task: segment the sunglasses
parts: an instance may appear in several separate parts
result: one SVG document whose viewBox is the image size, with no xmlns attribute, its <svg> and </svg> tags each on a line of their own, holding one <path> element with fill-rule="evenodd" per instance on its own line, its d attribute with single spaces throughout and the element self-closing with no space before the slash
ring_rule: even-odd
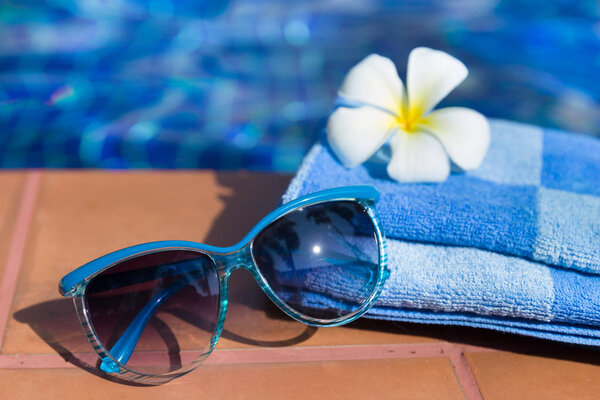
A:
<svg viewBox="0 0 600 400">
<path fill-rule="evenodd" d="M 352 321 L 364 314 L 377 299 L 388 276 L 384 238 L 377 221 L 374 207 L 380 196 L 375 188 L 368 186 L 352 186 L 331 189 L 311 194 L 282 205 L 264 218 L 236 245 L 224 248 L 186 241 L 160 241 L 129 247 L 103 256 L 82 266 L 63 277 L 59 284 L 59 291 L 63 296 L 72 297 L 81 324 L 87 337 L 100 359 L 100 369 L 128 381 L 161 384 L 190 371 L 208 357 L 220 337 L 227 309 L 229 276 L 235 269 L 244 268 L 250 272 L 266 295 L 287 315 L 308 325 L 320 327 L 341 325 Z"/>
</svg>

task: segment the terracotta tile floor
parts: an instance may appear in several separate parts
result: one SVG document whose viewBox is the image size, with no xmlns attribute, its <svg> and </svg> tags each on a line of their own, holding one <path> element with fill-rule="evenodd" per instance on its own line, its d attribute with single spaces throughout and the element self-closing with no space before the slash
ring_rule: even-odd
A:
<svg viewBox="0 0 600 400">
<path fill-rule="evenodd" d="M 185 239 L 228 246 L 241 238 L 258 220 L 276 206 L 291 177 L 271 174 L 199 172 L 0 172 L 0 260 L 0 338 L 0 399 L 106 398 L 117 394 L 120 399 L 188 397 L 218 399 L 243 398 L 281 398 L 528 399 L 600 398 L 600 352 L 475 329 L 391 323 L 364 319 L 340 328 L 310 328 L 287 318 L 266 299 L 248 273 L 240 270 L 231 276 L 230 304 L 224 332 L 216 350 L 202 367 L 185 376 L 158 387 L 129 386 L 111 382 L 97 369 L 97 359 L 80 328 L 71 301 L 60 297 L 56 286 L 61 276 L 80 264 L 112 250 L 148 240 Z"/>
</svg>

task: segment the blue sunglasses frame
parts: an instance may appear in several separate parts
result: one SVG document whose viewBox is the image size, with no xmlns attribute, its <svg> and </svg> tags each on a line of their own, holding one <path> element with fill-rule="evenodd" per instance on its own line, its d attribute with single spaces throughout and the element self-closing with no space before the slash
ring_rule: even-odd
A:
<svg viewBox="0 0 600 400">
<path fill-rule="evenodd" d="M 167 382 L 192 370 L 208 357 L 216 345 L 224 325 L 228 301 L 228 277 L 236 269 L 243 268 L 249 271 L 267 296 L 287 315 L 307 325 L 319 327 L 336 326 L 348 323 L 360 317 L 372 306 L 379 296 L 386 280 L 389 276 L 385 240 L 376 215 L 375 204 L 379 199 L 379 193 L 373 186 L 348 186 L 329 189 L 304 196 L 282 205 L 267 215 L 238 243 L 229 247 L 217 247 L 195 242 L 174 240 L 151 242 L 126 248 L 110 253 L 79 267 L 62 278 L 59 283 L 59 291 L 62 296 L 72 297 L 81 324 L 88 339 L 101 360 L 100 368 L 105 372 L 113 374 L 124 380 L 149 384 L 159 384 Z M 159 300 L 144 307 L 109 352 L 100 341 L 92 325 L 86 299 L 86 289 L 89 282 L 100 273 L 128 259 L 144 255 L 167 250 L 184 250 L 195 251 L 209 256 L 216 266 L 219 283 L 219 313 L 216 327 L 210 341 L 209 349 L 183 369 L 158 375 L 141 373 L 131 369 L 126 365 L 147 323 L 160 304 Z M 369 298 L 355 312 L 339 318 L 328 320 L 309 317 L 295 310 L 280 299 L 267 282 L 254 260 L 251 249 L 254 238 L 265 228 L 273 222 L 296 209 L 312 205 L 337 201 L 352 201 L 361 204 L 372 220 L 379 251 L 379 262 L 375 287 Z"/>
</svg>

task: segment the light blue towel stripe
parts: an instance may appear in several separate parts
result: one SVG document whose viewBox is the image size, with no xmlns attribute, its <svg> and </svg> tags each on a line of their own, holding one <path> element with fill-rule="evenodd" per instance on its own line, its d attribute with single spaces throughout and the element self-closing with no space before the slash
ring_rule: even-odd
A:
<svg viewBox="0 0 600 400">
<path fill-rule="evenodd" d="M 470 248 L 405 242 L 396 240 L 387 240 L 388 254 L 391 274 L 376 305 L 384 307 L 398 307 L 406 309 L 428 309 L 445 312 L 472 313 L 491 316 L 525 318 L 543 321 L 552 321 L 555 292 L 551 273 L 549 267 L 517 257 L 507 256 L 474 248 Z"/>
</svg>

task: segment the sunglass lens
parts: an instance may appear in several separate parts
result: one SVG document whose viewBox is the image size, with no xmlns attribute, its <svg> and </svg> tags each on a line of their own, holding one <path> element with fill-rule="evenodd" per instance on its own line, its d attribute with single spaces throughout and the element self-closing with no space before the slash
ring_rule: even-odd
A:
<svg viewBox="0 0 600 400">
<path fill-rule="evenodd" d="M 309 206 L 293 211 L 278 219 L 263 230 L 253 241 L 253 256 L 262 274 L 278 297 L 296 311 L 309 317 L 324 320 L 330 320 L 347 316 L 363 308 L 375 289 L 379 275 L 379 250 L 378 241 L 373 221 L 362 205 L 351 201 L 336 201 Z"/>
<path fill-rule="evenodd" d="M 86 289 L 86 300 L 89 313 L 89 319 L 99 341 L 112 356 L 133 371 L 145 374 L 160 374 L 180 370 L 210 349 L 211 338 L 217 324 L 219 311 L 219 283 L 215 265 L 211 258 L 204 254 L 187 250 L 169 250 L 138 256 L 124 261 L 102 272 L 91 280 Z M 101 368 L 108 372 L 118 372 L 118 367 L 109 358 L 101 363 Z"/>
</svg>

